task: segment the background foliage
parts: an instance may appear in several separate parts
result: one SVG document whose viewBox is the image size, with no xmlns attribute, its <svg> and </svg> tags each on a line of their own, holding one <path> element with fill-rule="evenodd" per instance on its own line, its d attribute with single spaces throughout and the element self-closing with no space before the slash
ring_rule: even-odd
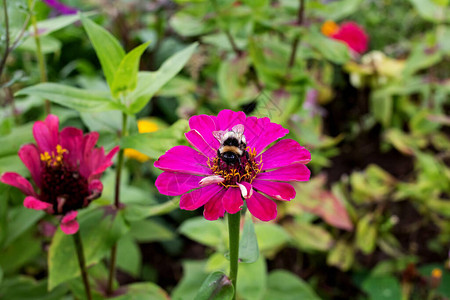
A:
<svg viewBox="0 0 450 300">
<path fill-rule="evenodd" d="M 186 143 L 183 133 L 188 129 L 187 119 L 194 114 L 216 114 L 223 109 L 243 110 L 249 115 L 268 117 L 291 130 L 288 137 L 297 140 L 312 152 L 312 180 L 297 185 L 297 198 L 288 203 L 279 203 L 277 221 L 264 224 L 247 218 L 244 228 L 244 240 L 257 238 L 258 250 L 249 245 L 241 251 L 246 261 L 240 265 L 238 295 L 242 299 L 450 299 L 449 247 L 450 243 L 450 181 L 449 96 L 450 14 L 447 0 L 372 1 L 352 0 L 328 1 L 313 0 L 203 1 L 140 1 L 65 0 L 81 13 L 66 15 L 40 1 L 7 1 L 8 30 L 3 12 L 0 18 L 1 54 L 11 50 L 0 78 L 0 173 L 12 170 L 28 176 L 16 153 L 21 145 L 32 142 L 31 124 L 45 115 L 43 99 L 51 101 L 52 113 L 59 115 L 62 124 L 100 132 L 100 144 L 109 149 L 118 144 L 146 155 L 142 161 L 126 155 L 124 173 L 120 182 L 123 207 L 115 216 L 103 217 L 114 201 L 114 168 L 104 174 L 104 194 L 79 216 L 95 299 L 104 299 L 110 248 L 118 243 L 118 299 L 189 299 L 207 297 L 211 292 L 203 281 L 219 284 L 227 270 L 227 230 L 224 220 L 209 222 L 200 217 L 202 211 L 179 211 L 177 198 L 159 195 L 153 184 L 159 172 L 152 163 L 170 147 Z M 27 209 L 22 206 L 23 195 L 17 190 L 0 183 L 0 299 L 85 299 L 72 241 L 54 226 L 55 219 Z M 320 28 L 325 20 L 357 22 L 370 36 L 369 51 L 361 57 L 351 53 L 345 44 L 322 35 Z M 46 81 L 38 64 L 33 23 L 35 17 L 45 62 Z M 137 129 L 140 119 L 149 120 L 155 125 L 151 133 Z M 229 298 L 230 286 L 225 285 L 218 297 Z"/>
</svg>

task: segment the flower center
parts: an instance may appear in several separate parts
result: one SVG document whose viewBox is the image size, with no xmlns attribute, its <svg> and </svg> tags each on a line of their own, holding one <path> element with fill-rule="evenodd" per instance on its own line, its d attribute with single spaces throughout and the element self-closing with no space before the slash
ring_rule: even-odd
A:
<svg viewBox="0 0 450 300">
<path fill-rule="evenodd" d="M 225 162 L 219 157 L 214 158 L 212 162 L 208 159 L 208 165 L 211 169 L 214 174 L 222 177 L 225 180 L 219 183 L 225 187 L 233 186 L 238 188 L 237 183 L 246 182 L 251 183 L 256 176 L 261 170 L 263 164 L 262 161 L 262 155 L 260 158 L 258 163 L 255 159 L 257 154 L 255 149 L 251 149 L 247 146 L 246 152 L 249 155 L 243 154 L 235 164 L 229 164 Z"/>
<path fill-rule="evenodd" d="M 70 211 L 79 209 L 87 205 L 89 195 L 88 180 L 82 176 L 78 171 L 64 161 L 64 154 L 69 152 L 58 145 L 56 149 L 56 155 L 52 150 L 51 154 L 45 152 L 39 156 L 45 164 L 43 168 L 41 180 L 41 200 L 53 204 L 54 214 L 64 214 Z"/>
</svg>

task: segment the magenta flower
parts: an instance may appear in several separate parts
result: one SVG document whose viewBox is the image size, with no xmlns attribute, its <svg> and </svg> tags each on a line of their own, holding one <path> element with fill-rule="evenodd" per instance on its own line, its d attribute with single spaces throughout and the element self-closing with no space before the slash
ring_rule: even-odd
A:
<svg viewBox="0 0 450 300">
<path fill-rule="evenodd" d="M 191 130 L 185 134 L 188 141 L 195 149 L 187 146 L 177 146 L 169 150 L 155 162 L 155 167 L 165 171 L 156 179 L 156 186 L 160 193 L 171 196 L 181 195 L 180 204 L 180 209 L 191 210 L 204 206 L 204 217 L 209 220 L 215 220 L 224 215 L 225 211 L 231 214 L 235 214 L 241 210 L 245 199 L 249 212 L 262 221 L 268 221 L 274 219 L 277 214 L 277 205 L 273 200 L 289 201 L 295 197 L 296 193 L 293 187 L 289 182 L 309 180 L 310 172 L 305 165 L 311 158 L 309 151 L 295 141 L 290 139 L 282 140 L 265 150 L 269 145 L 287 134 L 288 130 L 277 124 L 270 122 L 269 118 L 248 117 L 242 112 L 234 112 L 230 110 L 223 110 L 217 116 L 200 115 L 190 118 L 189 123 Z"/>
<path fill-rule="evenodd" d="M 103 148 L 94 148 L 99 136 L 97 131 L 84 135 L 81 130 L 73 127 L 66 127 L 60 133 L 58 116 L 48 115 L 45 121 L 37 121 L 33 127 L 33 134 L 37 145 L 31 144 L 22 146 L 18 154 L 22 161 L 29 170 L 32 178 L 39 192 L 35 191 L 30 182 L 17 173 L 7 172 L 0 177 L 0 181 L 18 188 L 26 195 L 24 206 L 31 209 L 44 210 L 48 213 L 61 216 L 61 228 L 65 234 L 75 234 L 80 226 L 76 220 L 77 210 L 85 207 L 101 195 L 103 186 L 99 178 L 106 168 L 112 165 L 112 158 L 120 147 L 115 147 L 106 156 Z"/>
<path fill-rule="evenodd" d="M 43 0 L 47 5 L 47 6 L 51 7 L 61 14 L 66 15 L 76 14 L 78 11 L 77 9 L 67 5 L 57 0 Z"/>
</svg>

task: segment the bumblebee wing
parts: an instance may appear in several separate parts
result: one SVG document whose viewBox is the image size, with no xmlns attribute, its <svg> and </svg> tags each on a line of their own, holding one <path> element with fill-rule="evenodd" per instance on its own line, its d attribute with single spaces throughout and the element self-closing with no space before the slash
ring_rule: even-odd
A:
<svg viewBox="0 0 450 300">
<path fill-rule="evenodd" d="M 214 131 L 212 132 L 214 137 L 221 143 L 222 143 L 223 136 L 227 133 L 227 131 L 223 131 L 219 130 L 221 131 Z"/>
<path fill-rule="evenodd" d="M 232 131 L 238 134 L 238 135 L 242 135 L 243 134 L 245 129 L 244 125 L 240 124 L 235 125 L 232 129 Z"/>
</svg>

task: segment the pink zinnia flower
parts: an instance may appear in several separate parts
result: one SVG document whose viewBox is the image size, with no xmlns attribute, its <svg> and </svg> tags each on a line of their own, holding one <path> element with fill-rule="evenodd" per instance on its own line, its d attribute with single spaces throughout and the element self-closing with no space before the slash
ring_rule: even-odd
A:
<svg viewBox="0 0 450 300">
<path fill-rule="evenodd" d="M 204 205 L 204 217 L 209 220 L 215 220 L 223 216 L 225 211 L 231 214 L 239 212 L 244 204 L 244 199 L 251 214 L 261 220 L 266 221 L 274 219 L 277 214 L 277 206 L 273 199 L 287 201 L 294 198 L 296 194 L 295 190 L 289 182 L 309 180 L 310 172 L 305 164 L 309 162 L 311 157 L 309 152 L 297 142 L 290 139 L 282 140 L 265 150 L 270 144 L 287 134 L 288 130 L 277 124 L 270 122 L 269 118 L 248 117 L 242 112 L 234 112 L 230 110 L 223 110 L 217 116 L 200 115 L 190 118 L 189 123 L 191 130 L 185 134 L 188 141 L 194 148 L 186 146 L 177 146 L 169 150 L 155 162 L 155 167 L 165 171 L 156 179 L 156 186 L 161 193 L 170 196 L 182 195 L 180 201 L 180 209 L 194 210 Z M 233 153 L 227 152 L 230 147 L 242 146 L 243 152 L 233 158 Z M 231 136 L 237 137 L 244 145 L 237 145 L 233 139 L 227 139 Z"/>
<path fill-rule="evenodd" d="M 349 22 L 343 23 L 340 27 L 332 21 L 328 21 L 323 24 L 321 29 L 323 34 L 337 40 L 339 40 L 347 44 L 350 49 L 359 54 L 363 53 L 367 50 L 368 44 L 368 36 L 362 28 L 357 24 L 353 22 Z"/>
<path fill-rule="evenodd" d="M 115 147 L 106 156 L 103 148 L 94 148 L 99 136 L 97 131 L 84 135 L 81 130 L 73 127 L 66 127 L 60 133 L 58 116 L 48 115 L 45 121 L 37 121 L 33 127 L 33 134 L 37 145 L 31 144 L 22 146 L 18 154 L 22 161 L 29 170 L 32 178 L 39 192 L 35 191 L 30 182 L 17 173 L 7 172 L 0 177 L 0 181 L 18 188 L 27 196 L 24 201 L 24 206 L 31 209 L 42 210 L 55 215 L 61 215 L 61 228 L 65 234 L 75 234 L 80 226 L 76 220 L 77 210 L 86 207 L 93 200 L 101 196 L 103 185 L 99 179 L 103 171 L 112 165 L 112 158 L 120 147 Z"/>
</svg>

